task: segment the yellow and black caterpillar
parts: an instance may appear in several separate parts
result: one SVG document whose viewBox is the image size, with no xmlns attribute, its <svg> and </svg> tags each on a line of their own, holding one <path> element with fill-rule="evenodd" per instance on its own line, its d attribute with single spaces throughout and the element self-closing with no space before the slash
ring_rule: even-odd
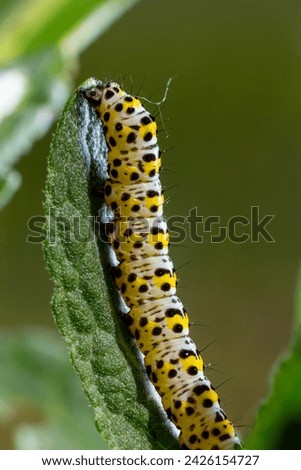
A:
<svg viewBox="0 0 301 470">
<path fill-rule="evenodd" d="M 168 255 L 169 237 L 167 225 L 163 215 L 164 198 L 159 176 L 161 165 L 160 151 L 157 142 L 157 127 L 154 117 L 147 112 L 138 98 L 129 95 L 116 83 L 99 83 L 97 87 L 85 91 L 86 97 L 95 108 L 102 124 L 108 149 L 108 171 L 109 177 L 105 183 L 104 192 L 105 202 L 114 215 L 107 236 L 119 262 L 114 272 L 115 283 L 130 310 L 126 317 L 128 329 L 144 356 L 147 374 L 160 396 L 168 417 L 180 431 L 179 441 L 182 449 L 240 449 L 241 445 L 233 426 L 220 406 L 218 395 L 204 373 L 203 361 L 193 341 L 189 336 L 189 321 L 186 311 L 176 293 L 177 280 L 172 261 Z"/>
</svg>

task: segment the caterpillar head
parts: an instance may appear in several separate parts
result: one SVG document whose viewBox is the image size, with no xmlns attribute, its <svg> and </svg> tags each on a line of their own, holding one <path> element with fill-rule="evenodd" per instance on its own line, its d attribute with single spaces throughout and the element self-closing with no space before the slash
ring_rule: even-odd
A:
<svg viewBox="0 0 301 470">
<path fill-rule="evenodd" d="M 103 92 L 105 86 L 101 81 L 97 81 L 97 85 L 92 88 L 88 89 L 84 88 L 80 88 L 79 91 L 88 101 L 94 108 L 98 107 L 101 103 Z"/>
<path fill-rule="evenodd" d="M 113 82 L 108 82 L 105 84 L 100 81 L 98 81 L 96 86 L 92 88 L 88 89 L 81 89 L 81 91 L 85 97 L 89 102 L 92 106 L 98 109 L 102 106 L 102 107 L 106 107 L 111 104 L 117 100 L 119 100 L 121 96 L 125 95 L 125 93 L 121 87 L 117 83 Z"/>
</svg>

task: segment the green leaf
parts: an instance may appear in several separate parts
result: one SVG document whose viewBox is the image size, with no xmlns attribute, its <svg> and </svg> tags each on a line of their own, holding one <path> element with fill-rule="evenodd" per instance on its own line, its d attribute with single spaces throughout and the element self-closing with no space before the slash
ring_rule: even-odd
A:
<svg viewBox="0 0 301 470">
<path fill-rule="evenodd" d="M 74 42 L 68 48 L 67 53 L 75 55 L 82 51 L 83 46 L 79 39 L 83 39 L 85 47 L 100 34 L 117 18 L 138 0 L 87 0 L 83 1 L 75 0 L 45 0 L 41 3 L 34 0 L 20 0 L 15 2 L 2 2 L 0 9 L 2 21 L 0 36 L 0 41 L 3 46 L 0 50 L 0 65 L 4 64 L 33 52 L 47 48 L 55 44 L 59 45 L 63 50 L 67 43 Z M 84 18 L 84 25 L 79 23 Z"/>
<path fill-rule="evenodd" d="M 82 393 L 79 382 L 72 370 L 64 343 L 55 332 L 45 329 L 33 328 L 29 330 L 11 331 L 4 331 L 0 333 L 0 416 L 1 427 L 6 437 L 8 429 L 10 441 L 13 440 L 15 449 L 92 449 L 98 446 L 105 448 L 105 444 L 100 442 L 99 437 L 95 429 L 92 412 L 87 406 L 87 401 Z"/>
<path fill-rule="evenodd" d="M 166 414 L 153 396 L 139 353 L 124 326 L 118 313 L 120 301 L 109 272 L 107 246 L 97 235 L 94 223 L 103 203 L 95 190 L 106 179 L 106 147 L 99 120 L 80 92 L 76 92 L 69 101 L 62 115 L 53 141 L 49 159 L 45 209 L 47 217 L 47 239 L 45 243 L 45 257 L 56 287 L 52 305 L 57 325 L 67 342 L 72 362 L 95 413 L 96 425 L 101 435 L 110 448 L 125 449 L 145 449 L 178 448 L 177 443 L 166 419 Z M 88 88 L 96 85 L 95 80 L 90 79 L 82 86 Z"/>
<path fill-rule="evenodd" d="M 68 77 L 60 56 L 55 50 L 47 50 L 10 67 L 3 69 L 0 73 L 1 94 L 0 99 L 2 106 L 1 112 L 3 121 L 0 128 L 0 207 L 5 205 L 20 186 L 21 176 L 11 168 L 17 162 L 21 154 L 29 151 L 34 141 L 42 136 L 49 128 L 53 120 L 58 113 L 69 94 L 69 85 Z"/>
<path fill-rule="evenodd" d="M 80 53 L 138 0 L 45 0 L 41 2 L 34 0 L 20 0 L 13 2 L 3 1 L 0 6 L 2 22 L 0 33 L 0 67 L 0 135 L 0 209 L 8 202 L 20 185 L 21 179 L 16 173 L 12 173 L 12 167 L 21 155 L 29 151 L 34 141 L 45 134 L 70 94 L 77 59 Z"/>
<path fill-rule="evenodd" d="M 301 310 L 301 276 L 299 276 L 297 293 L 296 312 L 296 326 L 291 351 L 279 360 L 275 365 L 272 374 L 271 387 L 271 391 L 265 402 L 259 408 L 255 425 L 247 439 L 245 445 L 249 449 L 300 449 L 301 419 L 301 318 L 300 314 Z"/>
</svg>

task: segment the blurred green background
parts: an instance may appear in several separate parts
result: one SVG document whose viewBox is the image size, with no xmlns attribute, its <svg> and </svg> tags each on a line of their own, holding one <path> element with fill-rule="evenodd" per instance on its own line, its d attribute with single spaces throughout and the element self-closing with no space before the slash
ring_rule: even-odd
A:
<svg viewBox="0 0 301 470">
<path fill-rule="evenodd" d="M 191 261 L 180 270 L 179 294 L 195 324 L 190 331 L 201 350 L 216 340 L 204 353 L 205 362 L 213 368 L 207 373 L 215 386 L 233 377 L 219 389 L 224 408 L 244 436 L 253 424 L 255 411 L 269 390 L 269 372 L 277 357 L 287 349 L 293 330 L 295 289 L 300 260 L 301 225 L 299 216 L 300 196 L 301 99 L 301 3 L 297 0 L 199 0 L 144 0 L 136 4 L 80 55 L 77 67 L 73 69 L 74 86 L 89 77 L 122 80 L 126 89 L 155 101 L 163 97 L 168 78 L 174 76 L 162 114 L 163 122 L 158 114 L 160 146 L 168 151 L 163 157 L 162 181 L 167 188 L 178 184 L 166 194 L 171 198 L 166 207 L 166 216 L 178 215 L 187 216 L 190 208 L 197 206 L 199 215 L 219 215 L 224 223 L 235 214 L 249 217 L 251 206 L 260 206 L 260 215 L 271 214 L 276 215 L 268 228 L 276 242 L 234 244 L 229 241 L 219 244 L 210 244 L 210 236 L 205 234 L 203 244 L 197 244 L 188 239 L 180 247 L 174 246 L 170 251 L 176 267 Z M 42 255 L 41 245 L 25 242 L 29 233 L 27 222 L 32 216 L 42 214 L 43 192 L 46 174 L 46 160 L 55 123 L 47 135 L 37 142 L 16 167 L 22 178 L 22 187 L 0 214 L 0 272 L 1 326 L 4 336 L 23 327 L 35 331 L 39 326 L 55 329 L 50 306 L 52 288 Z M 13 435 L 15 427 L 23 422 L 43 422 L 43 414 L 32 412 L 34 406 L 25 402 L 5 419 L 5 426 L 0 426 L 1 448 L 10 448 L 15 445 Z M 146 105 L 155 112 L 156 106 Z"/>
</svg>

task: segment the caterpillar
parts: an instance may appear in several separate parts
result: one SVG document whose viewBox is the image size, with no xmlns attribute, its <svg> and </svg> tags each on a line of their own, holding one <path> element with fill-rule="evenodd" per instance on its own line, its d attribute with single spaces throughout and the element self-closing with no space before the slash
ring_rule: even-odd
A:
<svg viewBox="0 0 301 470">
<path fill-rule="evenodd" d="M 177 278 L 169 253 L 169 234 L 166 221 L 163 215 L 164 196 L 159 176 L 161 165 L 161 155 L 157 140 L 157 126 L 154 117 L 146 110 L 139 99 L 128 94 L 115 82 L 106 83 L 98 82 L 96 87 L 84 91 L 86 98 L 95 109 L 101 121 L 108 150 L 108 177 L 104 185 L 104 198 L 113 215 L 113 221 L 106 226 L 107 236 L 119 263 L 114 270 L 115 283 L 129 310 L 125 317 L 128 329 L 144 356 L 146 372 L 160 397 L 168 417 L 180 431 L 179 440 L 181 449 L 238 449 L 242 447 L 233 425 L 221 408 L 219 397 L 204 372 L 203 360 L 189 334 L 189 319 L 183 304 L 176 294 Z"/>
</svg>

